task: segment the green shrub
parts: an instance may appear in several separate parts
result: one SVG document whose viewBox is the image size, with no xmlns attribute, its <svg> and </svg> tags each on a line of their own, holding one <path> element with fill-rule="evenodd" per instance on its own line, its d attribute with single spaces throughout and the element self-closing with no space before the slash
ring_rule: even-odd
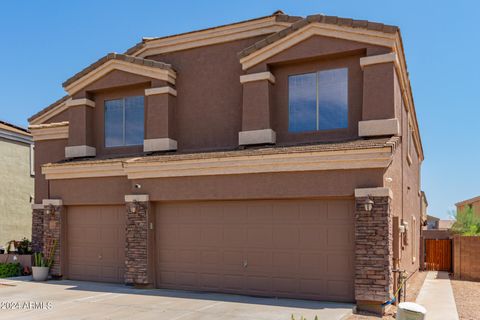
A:
<svg viewBox="0 0 480 320">
<path fill-rule="evenodd" d="M 0 263 L 0 278 L 4 278 L 11 277 L 20 276 L 21 274 L 21 267 L 20 263 Z"/>
<path fill-rule="evenodd" d="M 453 218 L 454 216 L 455 222 L 451 229 L 453 233 L 462 235 L 467 236 L 476 236 L 480 235 L 480 215 L 477 215 L 472 208 L 468 207 L 462 211 L 453 213 Z"/>
</svg>

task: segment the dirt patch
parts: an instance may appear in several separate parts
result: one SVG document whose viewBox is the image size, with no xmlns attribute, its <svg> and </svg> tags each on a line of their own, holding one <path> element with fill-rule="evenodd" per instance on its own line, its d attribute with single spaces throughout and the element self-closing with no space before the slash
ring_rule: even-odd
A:
<svg viewBox="0 0 480 320">
<path fill-rule="evenodd" d="M 420 271 L 422 272 L 417 272 L 407 281 L 406 290 L 406 301 L 414 302 L 423 284 L 425 279 L 428 272 Z M 375 316 L 364 314 L 357 314 L 350 316 L 347 320 L 376 320 L 380 319 L 385 320 L 393 320 L 395 319 L 394 315 L 396 314 L 396 306 L 391 306 L 383 317 Z M 404 302 L 403 295 L 401 301 Z"/>
<path fill-rule="evenodd" d="M 451 279 L 451 282 L 455 300 L 456 305 L 460 320 L 478 320 L 479 308 L 478 301 L 480 301 L 480 282 L 457 280 Z"/>
</svg>

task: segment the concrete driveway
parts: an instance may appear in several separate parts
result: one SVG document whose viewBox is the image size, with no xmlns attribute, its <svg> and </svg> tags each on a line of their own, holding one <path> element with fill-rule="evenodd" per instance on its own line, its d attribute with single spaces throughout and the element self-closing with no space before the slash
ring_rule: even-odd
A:
<svg viewBox="0 0 480 320">
<path fill-rule="evenodd" d="M 239 319 L 272 320 L 290 320 L 292 313 L 298 320 L 302 314 L 308 320 L 313 320 L 316 314 L 320 320 L 337 320 L 344 319 L 352 313 L 353 304 L 308 301 L 285 299 L 263 298 L 221 294 L 189 292 L 170 290 L 143 290 L 126 287 L 122 285 L 66 280 L 41 283 L 27 280 L 10 280 L 0 279 L 0 316 L 1 320 L 12 319 L 142 319 L 189 320 L 235 320 Z"/>
</svg>

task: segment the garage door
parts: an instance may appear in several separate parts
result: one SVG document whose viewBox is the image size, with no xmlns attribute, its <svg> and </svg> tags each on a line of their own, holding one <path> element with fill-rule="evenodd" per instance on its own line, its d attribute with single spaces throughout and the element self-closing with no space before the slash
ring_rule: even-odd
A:
<svg viewBox="0 0 480 320">
<path fill-rule="evenodd" d="M 67 236 L 68 266 L 67 272 L 69 279 L 109 282 L 124 282 L 125 244 L 125 206 L 75 206 L 67 208 Z"/>
<path fill-rule="evenodd" d="M 156 206 L 157 287 L 164 288 L 223 292 L 256 295 L 339 301 L 354 301 L 353 285 L 354 269 L 353 261 L 354 253 L 353 200 L 273 200 L 271 201 L 241 201 L 174 203 L 160 204 Z"/>
</svg>

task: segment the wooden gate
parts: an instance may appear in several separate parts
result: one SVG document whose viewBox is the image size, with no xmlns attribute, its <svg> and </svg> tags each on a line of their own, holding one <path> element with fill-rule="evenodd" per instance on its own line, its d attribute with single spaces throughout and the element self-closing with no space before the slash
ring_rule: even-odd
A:
<svg viewBox="0 0 480 320">
<path fill-rule="evenodd" d="M 450 239 L 446 240 L 427 239 L 425 242 L 425 251 L 426 255 L 425 260 L 425 266 L 427 270 L 444 271 L 450 272 L 452 268 L 452 243 Z"/>
</svg>

